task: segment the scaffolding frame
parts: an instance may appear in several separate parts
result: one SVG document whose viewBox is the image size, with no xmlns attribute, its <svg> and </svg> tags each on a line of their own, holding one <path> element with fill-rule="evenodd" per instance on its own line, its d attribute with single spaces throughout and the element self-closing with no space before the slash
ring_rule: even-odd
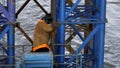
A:
<svg viewBox="0 0 120 68">
<path fill-rule="evenodd" d="M 76 1 L 72 6 L 68 6 L 66 3 L 66 0 L 55 0 L 56 4 L 56 21 L 60 23 L 61 24 L 59 28 L 57 28 L 56 38 L 55 42 L 57 43 L 55 44 L 60 44 L 62 45 L 60 46 L 56 46 L 55 49 L 56 49 L 55 52 L 56 55 L 65 55 L 65 46 L 61 44 L 66 44 L 65 43 L 65 36 L 66 38 L 65 31 L 65 26 L 68 25 L 69 25 L 80 38 L 83 42 L 71 57 L 68 58 L 70 59 L 65 60 L 65 57 L 63 56 L 56 57 L 57 62 L 60 63 L 65 63 L 65 62 L 69 63 L 73 62 L 76 57 L 81 51 L 83 49 L 87 46 L 87 48 L 91 53 L 92 54 L 87 53 L 82 55 L 85 59 L 87 56 L 87 59 L 83 60 L 82 67 L 83 68 L 103 68 L 104 56 L 104 42 L 105 34 L 106 10 L 106 0 L 89 0 L 93 4 L 89 5 L 86 2 L 84 5 L 80 5 L 78 4 L 82 1 L 80 0 L 76 0 Z M 4 29 L 0 34 L 0 38 L 1 40 L 6 33 L 7 35 L 7 40 L 8 46 L 7 53 L 9 58 L 8 61 L 8 65 L 11 65 L 15 63 L 15 58 L 10 56 L 15 56 L 14 41 L 14 26 L 16 23 L 16 19 L 17 15 L 22 11 L 20 10 L 24 8 L 25 7 L 21 7 L 21 8 L 16 14 L 15 11 L 15 0 L 7 0 L 7 8 L 5 8 L 1 3 L 0 6 L 0 10 L 2 11 L 1 13 L 5 15 L 3 16 L 1 16 L 0 19 L 0 24 L 2 24 L 6 27 Z M 81 35 L 79 30 L 77 29 L 76 29 L 75 25 L 80 25 L 84 24 L 87 25 L 92 24 L 93 28 L 92 26 L 93 29 L 88 36 L 87 36 L 85 40 Z M 93 39 L 92 46 L 93 47 L 88 46 L 90 45 L 88 44 L 91 39 Z M 61 68 L 65 68 L 67 66 L 63 65 L 60 65 Z M 93 63 L 90 66 L 86 64 L 90 63 L 89 62 Z M 43 7 L 43 11 L 47 14 L 47 12 L 46 12 Z M 40 4 L 36 4 L 39 6 L 40 8 Z M 13 66 L 8 67 L 11 68 L 13 68 Z M 33 0 L 36 1 L 38 0 Z M 31 0 L 27 0 L 29 1 Z M 26 3 L 28 3 L 27 1 Z M 60 59 L 57 59 L 58 58 Z"/>
<path fill-rule="evenodd" d="M 15 53 L 14 49 L 15 48 L 11 46 L 14 46 L 14 25 L 12 25 L 16 22 L 15 15 L 15 0 L 7 0 L 7 10 L 4 5 L 0 4 L 0 9 L 2 12 L 0 13 L 3 13 L 5 17 L 1 17 L 0 20 L 1 18 L 0 22 L 5 23 L 2 25 L 6 26 L 4 30 L 2 31 L 0 35 L 0 39 L 4 37 L 3 36 L 7 33 L 7 43 L 9 47 L 8 47 L 7 51 L 7 55 L 10 56 L 14 56 L 15 55 L 14 51 Z M 9 57 L 8 61 L 8 65 L 10 65 L 14 63 L 15 61 L 14 57 Z M 11 65 L 10 68 L 12 67 Z"/>
<path fill-rule="evenodd" d="M 85 4 L 84 5 L 80 5 L 81 0 L 76 0 L 76 2 L 71 6 L 66 5 L 66 0 L 56 0 L 57 7 L 56 8 L 57 14 L 56 12 L 57 17 L 56 17 L 58 22 L 60 22 L 61 26 L 59 27 L 57 31 L 58 31 L 57 33 L 56 40 L 55 40 L 57 44 L 64 44 L 65 42 L 65 25 L 69 25 L 81 39 L 83 42 L 71 57 L 66 61 L 64 56 L 59 57 L 59 58 L 58 62 L 61 63 L 68 62 L 70 63 L 74 61 L 75 57 L 75 55 L 80 54 L 78 53 L 87 46 L 87 49 L 91 51 L 91 54 L 87 53 L 88 54 L 84 53 L 83 56 L 85 57 L 87 57 L 85 56 L 90 57 L 84 61 L 83 62 L 82 64 L 83 68 L 103 68 L 104 60 L 104 44 L 105 34 L 106 12 L 106 0 L 86 0 Z M 86 38 L 86 39 L 83 38 L 80 33 L 76 28 L 75 25 L 77 24 L 83 24 L 87 25 L 92 24 L 93 28 L 92 26 L 93 30 L 90 33 Z M 65 53 L 65 47 L 61 45 L 60 47 L 56 47 L 56 54 L 59 54 L 64 55 Z M 93 39 L 93 42 L 90 43 L 94 44 L 92 46 L 92 48 L 88 45 L 91 39 Z M 87 65 L 90 62 L 92 62 L 91 66 Z M 66 66 L 62 65 L 61 64 L 61 68 L 63 68 Z M 86 2 L 88 2 L 90 1 L 91 3 L 91 5 L 87 3 Z M 82 11 L 83 10 L 85 11 Z"/>
</svg>

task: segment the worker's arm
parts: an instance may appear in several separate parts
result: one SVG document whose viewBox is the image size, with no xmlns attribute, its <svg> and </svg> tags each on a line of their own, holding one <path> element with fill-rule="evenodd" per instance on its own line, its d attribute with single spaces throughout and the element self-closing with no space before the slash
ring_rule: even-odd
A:
<svg viewBox="0 0 120 68">
<path fill-rule="evenodd" d="M 47 32 L 49 32 L 53 31 L 54 27 L 51 25 L 46 23 L 42 23 L 42 28 Z"/>
<path fill-rule="evenodd" d="M 60 26 L 60 25 L 61 24 L 57 23 L 48 24 L 44 22 L 46 21 L 42 20 L 37 21 L 39 22 L 39 24 L 43 29 L 44 30 L 47 32 L 51 32 L 56 29 L 56 28 Z"/>
</svg>

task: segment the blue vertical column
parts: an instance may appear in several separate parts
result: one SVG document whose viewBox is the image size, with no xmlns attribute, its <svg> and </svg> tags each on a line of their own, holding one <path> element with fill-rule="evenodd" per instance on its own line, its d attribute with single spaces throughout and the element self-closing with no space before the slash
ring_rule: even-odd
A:
<svg viewBox="0 0 120 68">
<path fill-rule="evenodd" d="M 98 38 L 99 37 L 98 39 L 99 41 L 98 50 L 98 54 L 97 52 L 98 56 L 98 61 L 97 66 L 98 64 L 97 68 L 103 68 L 104 62 L 104 48 L 105 42 L 104 44 L 105 40 L 105 25 L 106 11 L 106 0 L 99 0 L 99 4 L 100 12 L 99 16 L 101 21 L 101 24 L 99 24 L 100 26 L 100 30 L 98 34 L 99 34 Z"/>
<path fill-rule="evenodd" d="M 95 60 L 93 60 L 92 68 L 93 66 L 93 68 L 97 68 L 97 60 L 96 62 L 97 58 L 99 57 L 97 57 L 98 55 L 97 56 L 98 50 L 98 43 L 99 41 L 98 40 L 97 33 L 96 33 L 93 40 L 93 54 L 96 58 Z M 96 24 L 94 24 L 94 29 L 96 26 Z"/>
<path fill-rule="evenodd" d="M 97 32 L 94 37 L 93 42 L 93 53 L 96 58 L 96 60 L 93 60 L 93 66 L 92 64 L 93 68 L 97 68 L 97 61 L 96 61 L 98 58 L 98 54 L 97 56 L 98 50 L 98 45 L 99 47 L 98 42 L 99 44 L 98 35 L 99 35 L 98 32 Z M 99 8 L 98 3 L 99 5 L 99 0 L 93 0 L 94 4 L 95 2 L 94 6 L 96 6 L 96 8 Z M 97 19 L 98 17 L 98 11 L 96 11 L 95 13 L 94 11 L 94 15 Z M 99 24 L 94 24 L 94 29 L 97 25 Z"/>
<path fill-rule="evenodd" d="M 105 37 L 105 24 L 106 10 L 106 0 L 96 0 L 96 7 L 99 8 L 99 12 L 95 12 L 97 13 L 95 14 L 97 18 L 98 17 L 100 19 L 101 23 L 95 24 L 95 26 L 98 25 L 100 26 L 100 28 L 98 32 L 96 34 L 94 38 L 94 53 L 97 59 L 95 60 L 93 65 L 94 67 L 95 68 L 103 68 L 104 62 L 104 48 L 105 42 L 104 44 L 105 39 L 104 41 Z"/>
<path fill-rule="evenodd" d="M 15 23 L 15 0 L 7 0 L 7 3 L 9 15 L 10 19 L 9 17 L 9 23 L 11 23 L 7 26 L 9 26 L 8 37 L 8 55 L 9 59 L 8 57 L 8 63 L 9 65 L 13 65 L 15 61 L 14 58 L 15 54 L 13 53 L 15 53 L 14 48 L 14 28 L 13 24 Z M 9 68 L 13 68 L 13 66 L 9 66 Z"/>
<path fill-rule="evenodd" d="M 59 17 L 60 13 L 59 15 L 60 11 L 58 9 L 58 7 L 60 3 L 59 2 L 61 1 L 57 0 L 56 1 L 56 20 L 58 23 L 59 19 Z M 59 28 L 55 29 L 57 30 L 56 33 L 55 39 L 55 43 L 58 44 L 59 42 L 59 38 L 60 38 L 59 34 L 60 32 Z M 60 50 L 59 51 L 59 46 L 57 44 L 55 47 L 55 54 L 58 55 Z M 58 58 L 59 58 L 59 57 L 58 56 Z M 56 59 L 57 61 L 57 58 Z"/>
<path fill-rule="evenodd" d="M 65 18 L 65 10 L 66 4 L 66 0 L 60 0 L 60 23 L 64 22 Z M 60 44 L 64 44 L 65 40 L 65 26 L 66 25 L 62 24 L 60 26 Z M 62 45 L 60 47 L 60 55 L 64 55 L 65 51 L 65 47 L 66 46 Z M 64 56 L 61 56 L 60 59 L 60 63 L 64 63 Z M 61 68 L 64 68 L 63 64 Z"/>
</svg>

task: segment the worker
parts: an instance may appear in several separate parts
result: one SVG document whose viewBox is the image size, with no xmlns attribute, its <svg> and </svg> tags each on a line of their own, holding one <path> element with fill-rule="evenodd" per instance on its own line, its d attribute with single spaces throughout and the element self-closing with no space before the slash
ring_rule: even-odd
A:
<svg viewBox="0 0 120 68">
<path fill-rule="evenodd" d="M 49 42 L 50 38 L 50 34 L 51 32 L 53 36 L 53 33 L 55 36 L 55 25 L 53 25 L 45 23 L 45 21 L 43 20 L 39 20 L 37 25 L 36 26 L 34 33 L 34 39 L 33 43 L 32 52 L 48 52 L 50 49 Z"/>
</svg>

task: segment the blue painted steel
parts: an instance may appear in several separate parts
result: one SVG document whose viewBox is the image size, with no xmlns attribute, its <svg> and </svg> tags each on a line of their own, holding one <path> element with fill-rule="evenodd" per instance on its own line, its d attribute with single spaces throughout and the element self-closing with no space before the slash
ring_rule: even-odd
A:
<svg viewBox="0 0 120 68">
<path fill-rule="evenodd" d="M 98 46 L 99 42 L 98 38 L 99 38 L 97 34 L 97 32 L 95 36 L 94 35 L 93 46 L 94 44 L 93 48 L 94 52 L 92 53 L 96 56 L 96 60 L 93 60 L 93 68 L 97 68 L 97 61 L 95 61 L 99 58 L 97 57 L 98 49 L 99 44 Z M 94 0 L 94 4 L 96 7 L 97 8 L 98 8 L 99 0 Z M 98 17 L 98 12 L 95 12 L 94 15 L 97 19 L 99 16 Z M 94 24 L 94 29 L 97 25 L 99 24 Z"/>
<path fill-rule="evenodd" d="M 60 10 L 59 12 L 60 6 L 59 8 L 60 4 L 60 0 L 56 0 L 56 20 L 58 23 L 60 16 Z M 58 44 L 60 43 L 59 37 L 60 38 L 59 34 L 60 32 L 60 28 L 57 28 L 56 30 L 55 43 Z M 57 56 L 60 52 L 59 46 L 56 45 L 55 48 L 55 53 Z M 54 57 L 56 58 L 56 60 L 56 61 L 60 61 L 58 60 L 57 59 L 59 59 L 59 57 Z"/>
<path fill-rule="evenodd" d="M 93 44 L 94 45 L 93 48 L 93 52 L 94 56 L 97 56 L 97 45 L 98 47 L 97 42 L 97 38 L 95 34 Z M 98 61 L 94 60 L 93 60 L 92 64 L 93 68 L 97 68 L 97 64 L 95 63 Z M 97 57 L 96 58 L 97 60 Z"/>
<path fill-rule="evenodd" d="M 101 53 L 102 57 L 104 53 L 103 52 L 104 47 L 103 49 L 104 42 L 103 44 L 103 42 L 104 41 L 103 38 L 104 38 L 103 34 L 104 36 L 104 29 L 101 25 L 105 23 L 106 22 L 101 22 L 100 18 L 98 17 L 100 17 L 104 18 L 103 17 L 99 15 L 105 15 L 105 13 L 103 12 L 106 12 L 99 7 L 103 4 L 103 7 L 105 4 L 107 2 L 104 3 L 101 2 L 103 1 L 99 0 L 92 0 L 93 4 L 92 2 L 92 5 L 87 5 L 87 4 L 80 6 L 82 5 L 78 5 L 80 1 L 81 0 L 77 0 L 73 5 L 72 7 L 68 6 L 65 8 L 63 7 L 62 9 L 64 8 L 64 11 L 66 8 L 66 11 L 65 12 L 61 12 L 61 11 L 58 13 L 57 14 L 61 13 L 61 14 L 66 12 L 65 16 L 65 20 L 61 22 L 60 18 L 58 16 L 58 21 L 59 19 L 62 25 L 65 24 L 65 25 L 68 24 L 74 25 L 77 24 L 93 24 L 94 26 L 93 30 L 87 38 L 86 40 L 82 39 L 83 43 L 76 51 L 76 53 L 67 61 L 70 62 L 74 61 L 75 56 L 78 54 L 81 49 L 85 47 L 85 44 L 88 44 L 88 42 L 92 37 L 93 39 L 93 36 L 97 38 L 95 39 L 94 37 L 94 39 L 93 43 L 94 41 L 93 47 L 94 51 L 92 51 L 92 55 L 94 56 L 94 60 L 93 58 L 88 58 L 88 60 L 84 62 L 86 63 L 83 64 L 83 67 L 88 66 L 86 67 L 92 68 L 92 67 L 97 68 L 98 68 L 98 62 L 99 62 L 99 65 L 102 61 L 103 64 L 102 58 L 101 57 L 98 57 L 99 52 L 101 51 Z M 93 61 L 93 66 L 91 67 L 89 66 L 85 64 L 89 62 L 88 61 Z M 103 32 L 100 33 L 100 27 L 103 28 Z M 76 33 L 79 34 L 79 32 L 77 31 L 78 30 L 73 28 Z M 100 14 L 99 11 L 100 9 L 100 13 L 102 11 L 104 14 Z M 100 34 L 102 38 L 101 39 L 97 36 L 100 36 Z M 83 10 L 86 9 L 86 11 L 81 11 L 79 10 Z M 102 46 L 100 48 L 100 42 Z M 60 32 L 63 30 L 59 30 Z M 79 35 L 80 37 L 81 39 L 81 35 Z M 58 36 L 62 37 L 61 35 Z M 79 17 L 82 16 L 82 18 Z M 100 50 L 98 49 L 99 47 L 100 49 Z M 100 60 L 100 58 L 101 58 L 101 61 Z M 98 61 L 97 60 L 99 59 L 99 61 Z M 61 10 L 61 7 L 60 8 Z M 101 40 L 103 40 L 103 41 L 102 41 Z M 97 56 L 97 59 L 96 58 Z"/>
<path fill-rule="evenodd" d="M 94 54 L 92 57 L 91 55 L 88 57 L 85 56 L 83 57 L 88 59 L 84 61 L 82 61 L 82 64 L 85 64 L 92 61 L 93 60 L 95 60 Z"/>
<path fill-rule="evenodd" d="M 16 63 L 15 68 L 21 68 L 22 66 L 22 61 L 16 61 Z"/>
<path fill-rule="evenodd" d="M 65 12 L 66 10 L 65 11 L 66 6 L 65 2 L 66 4 L 66 0 L 60 0 L 60 23 L 62 23 L 65 19 Z M 60 38 L 60 44 L 64 44 L 65 42 L 65 25 L 63 24 L 61 24 L 59 28 L 60 28 L 60 36 L 59 34 Z M 64 59 L 65 49 L 64 45 L 61 45 L 60 48 L 60 55 L 64 55 L 62 56 L 60 56 L 60 63 L 64 63 L 65 62 Z M 64 65 L 59 66 L 62 68 L 64 68 Z"/>
<path fill-rule="evenodd" d="M 105 37 L 105 25 L 106 11 L 106 0 L 102 0 L 98 3 L 101 3 L 99 4 L 100 8 L 100 15 L 99 16 L 102 23 L 103 21 L 103 23 L 98 25 L 100 25 L 100 30 L 98 34 L 99 39 L 98 37 L 99 42 L 98 47 L 98 54 L 97 52 L 98 57 L 97 68 L 103 68 L 104 62 L 103 64 L 104 60 L 104 47 L 105 41 L 104 43 L 105 39 L 104 41 Z"/>
<path fill-rule="evenodd" d="M 4 23 L 10 23 L 8 24 L 4 24 L 7 26 L 6 29 L 4 29 L 2 33 L 0 35 L 0 40 L 4 35 L 6 32 L 8 36 L 8 38 L 7 36 L 8 42 L 8 52 L 7 50 L 8 54 L 7 52 L 9 58 L 8 59 L 8 63 L 9 65 L 14 64 L 15 60 L 14 59 L 15 54 L 14 56 L 14 28 L 13 24 L 15 21 L 15 0 L 7 0 L 8 5 L 6 6 L 8 6 L 8 10 L 6 10 L 0 3 L 0 9 L 5 16 L 5 17 L 9 20 Z M 11 66 L 9 66 L 9 68 L 14 68 Z M 2 22 L 1 23 L 2 25 Z"/>
<path fill-rule="evenodd" d="M 7 41 L 8 39 L 8 58 L 9 56 L 8 61 L 9 66 L 10 65 L 15 63 L 15 59 L 14 58 L 15 54 L 13 53 L 15 53 L 14 48 L 14 29 L 12 28 L 15 28 L 11 25 L 9 25 L 8 37 Z M 9 68 L 13 68 L 11 65 Z"/>
<path fill-rule="evenodd" d="M 22 64 L 23 68 L 31 68 L 36 67 L 43 68 L 41 67 L 46 68 L 53 68 L 53 56 L 51 52 L 45 52 L 41 53 L 26 53 L 24 57 L 23 66 Z"/>
<path fill-rule="evenodd" d="M 93 63 L 92 68 L 98 68 L 102 68 L 103 64 L 104 52 L 104 44 L 105 26 L 106 4 L 106 0 L 92 0 L 93 4 L 89 6 L 90 5 L 84 4 L 86 5 L 79 5 L 79 2 L 82 0 L 77 0 L 73 5 L 72 7 L 68 6 L 66 8 L 66 0 L 56 0 L 56 12 L 57 10 L 56 18 L 58 23 L 59 21 L 61 25 L 60 26 L 57 30 L 56 40 L 55 40 L 57 44 L 64 44 L 65 40 L 65 25 L 68 24 L 73 24 L 71 25 L 80 24 L 90 24 L 94 25 L 93 31 L 90 34 L 86 39 L 87 40 L 84 40 L 77 30 L 73 28 L 75 32 L 79 35 L 83 42 L 83 44 L 77 49 L 75 54 L 68 60 L 69 63 L 70 62 L 74 61 L 75 55 L 76 57 L 81 49 L 83 49 L 89 41 L 94 35 L 93 46 L 92 56 L 96 57 L 95 58 L 93 61 L 93 58 L 89 58 L 85 61 L 83 62 L 82 66 L 86 68 L 87 67 L 91 68 L 91 67 L 85 64 L 89 61 L 92 61 Z M 0 16 L 0 24 L 7 26 L 0 35 L 0 40 L 3 37 L 6 32 L 8 32 L 8 46 L 14 46 L 14 29 L 13 24 L 15 21 L 15 0 L 7 0 L 7 4 L 8 10 L 6 9 L 0 4 L 0 9 L 7 19 L 7 21 L 6 19 Z M 66 48 L 62 45 L 56 47 L 56 54 L 59 55 L 64 55 L 65 49 Z M 14 56 L 14 48 L 9 47 L 8 50 L 8 57 L 13 56 Z M 61 56 L 57 59 L 56 60 L 60 63 L 68 62 L 66 61 L 65 62 L 64 56 Z M 9 58 L 8 61 L 9 64 L 13 64 L 14 62 L 14 58 Z M 66 66 L 62 65 L 62 67 L 60 64 L 61 68 L 63 68 Z M 89 57 L 91 57 L 91 55 L 86 55 Z M 83 11 L 86 9 L 88 11 Z M 8 25 L 7 23 L 11 23 Z M 82 18 L 79 17 L 82 16 Z M 0 14 L 1 16 L 1 12 Z M 91 49 L 90 47 L 89 49 Z"/>
<path fill-rule="evenodd" d="M 105 36 L 104 38 L 105 32 L 105 24 L 99 24 L 101 25 L 99 35 L 100 33 L 99 37 L 99 41 L 100 39 L 98 46 L 99 44 L 98 49 L 98 53 L 97 51 L 98 59 L 97 68 L 103 68 L 104 62 L 104 45 L 105 41 L 104 43 Z"/>
<path fill-rule="evenodd" d="M 76 2 L 68 12 L 66 15 L 66 19 L 68 17 L 70 13 L 74 11 L 74 10 L 80 2 L 82 0 L 77 0 Z"/>
<path fill-rule="evenodd" d="M 62 24 L 92 24 L 101 23 L 99 19 L 95 18 L 81 18 L 71 17 L 66 20 L 67 21 L 62 22 Z"/>
<path fill-rule="evenodd" d="M 25 53 L 23 59 L 24 60 L 19 61 L 16 63 L 16 67 L 14 68 L 53 68 L 53 57 L 52 52 L 40 52 L 42 53 L 38 52 L 40 53 Z"/>
<path fill-rule="evenodd" d="M 11 23 L 15 23 L 16 20 L 15 15 L 15 0 L 7 0 L 8 2 L 9 7 L 8 5 L 9 16 L 10 16 L 9 20 Z"/>
<path fill-rule="evenodd" d="M 84 41 L 84 39 L 77 29 L 76 29 L 74 25 L 70 25 L 74 30 L 78 36 L 79 36 L 82 41 Z M 87 44 L 86 48 L 87 47 L 91 52 L 93 52 L 92 48 Z"/>
<path fill-rule="evenodd" d="M 0 35 L 0 39 L 2 39 L 6 32 L 7 33 L 9 29 L 9 26 L 7 26 L 2 32 Z"/>
<path fill-rule="evenodd" d="M 10 17 L 8 11 L 4 8 L 2 4 L 0 4 L 0 9 L 6 17 L 8 20 Z"/>
<path fill-rule="evenodd" d="M 95 14 L 97 18 L 98 17 L 99 17 L 101 21 L 101 24 L 97 24 L 94 26 L 99 25 L 100 25 L 100 29 L 98 33 L 96 33 L 94 40 L 94 56 L 95 54 L 98 61 L 94 61 L 93 64 L 93 68 L 103 68 L 104 60 L 104 40 L 105 36 L 104 38 L 105 32 L 105 19 L 106 15 L 105 17 L 106 13 L 106 0 L 102 0 L 100 1 L 96 1 L 95 5 L 97 5 L 95 6 L 100 8 L 100 12 Z"/>
<path fill-rule="evenodd" d="M 14 28 L 13 23 L 15 23 L 15 0 L 7 0 L 7 2 L 8 10 L 10 18 L 8 19 L 11 24 L 7 25 L 9 26 L 8 37 L 8 58 L 9 56 L 8 60 L 8 64 L 10 65 L 15 63 L 15 60 L 13 56 L 15 56 L 14 45 Z M 10 67 L 8 68 L 13 68 L 13 66 L 8 66 Z"/>
<path fill-rule="evenodd" d="M 96 26 L 96 27 L 89 35 L 81 45 L 76 51 L 74 55 L 68 60 L 69 63 L 73 61 L 74 60 L 76 55 L 80 53 L 78 52 L 82 51 L 80 50 L 83 49 L 90 40 L 95 34 L 98 30 L 99 30 L 100 26 Z"/>
</svg>

